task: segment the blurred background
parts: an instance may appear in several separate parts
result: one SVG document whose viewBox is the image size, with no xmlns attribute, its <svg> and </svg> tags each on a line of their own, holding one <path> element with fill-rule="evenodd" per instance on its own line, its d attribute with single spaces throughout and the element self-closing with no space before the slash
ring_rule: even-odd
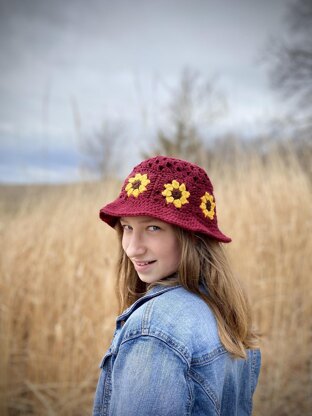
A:
<svg viewBox="0 0 312 416">
<path fill-rule="evenodd" d="M 312 0 L 247 1 L 173 0 L 152 2 L 92 0 L 88 1 L 0 0 L 0 215 L 1 273 L 0 290 L 0 415 L 90 415 L 101 357 L 111 341 L 117 309 L 114 287 L 115 234 L 98 221 L 98 209 L 118 194 L 121 181 L 141 159 L 157 154 L 172 155 L 197 163 L 206 169 L 214 184 L 221 228 L 234 239 L 227 249 L 235 270 L 244 283 L 254 308 L 255 321 L 262 334 L 263 367 L 255 398 L 254 415 L 312 415 L 312 324 L 311 238 L 312 62 Z"/>
</svg>

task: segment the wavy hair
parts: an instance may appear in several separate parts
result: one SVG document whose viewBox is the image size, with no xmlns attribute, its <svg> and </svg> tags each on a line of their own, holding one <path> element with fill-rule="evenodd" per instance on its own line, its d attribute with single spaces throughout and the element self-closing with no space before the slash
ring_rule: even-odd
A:
<svg viewBox="0 0 312 416">
<path fill-rule="evenodd" d="M 116 292 L 118 297 L 120 312 L 127 308 L 142 296 L 153 286 L 157 285 L 172 286 L 179 284 L 191 292 L 196 294 L 209 305 L 216 317 L 220 339 L 226 350 L 237 358 L 246 358 L 246 349 L 258 348 L 259 340 L 259 335 L 252 325 L 251 309 L 245 293 L 240 282 L 233 274 L 223 247 L 221 243 L 205 235 L 187 231 L 179 227 L 173 226 L 180 244 L 181 256 L 178 272 L 169 279 L 165 279 L 149 284 L 141 281 L 131 262 L 122 248 L 122 228 L 118 222 L 116 227 L 119 237 L 120 248 L 117 266 L 117 273 Z"/>
</svg>

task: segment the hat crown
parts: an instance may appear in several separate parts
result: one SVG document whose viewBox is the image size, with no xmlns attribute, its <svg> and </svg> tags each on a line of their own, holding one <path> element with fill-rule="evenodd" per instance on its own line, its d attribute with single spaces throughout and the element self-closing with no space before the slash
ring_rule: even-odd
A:
<svg viewBox="0 0 312 416">
<path fill-rule="evenodd" d="M 150 159 L 145 160 L 136 166 L 131 173 L 135 173 L 140 171 L 153 172 L 154 174 L 162 176 L 166 175 L 175 175 L 182 179 L 188 179 L 190 183 L 200 183 L 205 184 L 211 188 L 212 188 L 212 185 L 207 174 L 204 169 L 196 165 L 186 161 L 179 159 L 162 156 L 157 156 Z"/>
</svg>

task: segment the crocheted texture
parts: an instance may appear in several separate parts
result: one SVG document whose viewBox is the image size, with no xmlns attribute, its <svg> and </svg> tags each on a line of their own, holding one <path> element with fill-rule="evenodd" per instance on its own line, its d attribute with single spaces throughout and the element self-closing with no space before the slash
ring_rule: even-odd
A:
<svg viewBox="0 0 312 416">
<path fill-rule="evenodd" d="M 213 187 L 207 174 L 203 169 L 196 165 L 183 160 L 161 156 L 158 156 L 144 161 L 137 165 L 125 180 L 118 198 L 105 206 L 100 211 L 100 218 L 110 226 L 114 227 L 121 216 L 133 216 L 142 215 L 155 217 L 161 220 L 181 227 L 188 230 L 205 234 L 221 242 L 231 242 L 230 238 L 223 234 L 218 227 L 216 205 L 213 193 Z"/>
</svg>

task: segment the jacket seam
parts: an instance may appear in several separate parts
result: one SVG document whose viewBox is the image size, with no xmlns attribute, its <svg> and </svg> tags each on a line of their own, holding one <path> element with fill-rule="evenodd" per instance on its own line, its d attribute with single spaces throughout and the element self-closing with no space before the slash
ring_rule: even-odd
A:
<svg viewBox="0 0 312 416">
<path fill-rule="evenodd" d="M 200 367 L 204 365 L 210 364 L 222 355 L 227 354 L 228 352 L 222 345 L 215 348 L 211 351 L 198 358 L 193 358 L 191 363 L 192 367 Z"/>
<path fill-rule="evenodd" d="M 121 343 L 119 348 L 124 344 L 132 340 L 137 338 L 144 337 L 154 338 L 159 340 L 165 344 L 166 344 L 169 349 L 175 351 L 179 356 L 181 360 L 185 362 L 188 368 L 190 368 L 190 362 L 189 360 L 178 347 L 178 344 L 174 344 L 172 339 L 168 337 L 168 340 L 163 338 L 164 337 L 159 336 L 159 334 L 154 334 L 149 331 L 150 332 L 145 334 L 139 333 L 137 333 L 133 334 L 126 339 L 124 339 Z M 171 345 L 170 343 L 171 340 Z"/>
<path fill-rule="evenodd" d="M 254 393 L 256 386 L 257 382 L 256 378 L 257 378 L 256 370 L 258 366 L 257 363 L 258 359 L 257 354 L 258 350 L 251 350 L 252 358 L 251 362 L 252 372 L 252 378 L 251 376 L 252 382 L 252 394 Z M 261 357 L 260 355 L 260 359 L 261 361 Z"/>
<path fill-rule="evenodd" d="M 217 396 L 213 390 L 207 382 L 193 369 L 191 369 L 189 373 L 193 381 L 199 385 L 209 399 L 213 405 L 217 415 L 220 415 L 221 409 L 221 407 Z"/>
<path fill-rule="evenodd" d="M 155 301 L 155 298 L 151 298 L 148 302 L 145 303 L 145 309 L 143 313 L 142 319 L 142 323 L 141 328 L 142 334 L 148 334 L 148 329 L 151 316 L 151 313 L 152 307 Z"/>
<path fill-rule="evenodd" d="M 257 358 L 257 351 L 253 350 L 250 350 L 251 358 L 251 372 L 250 379 L 251 377 L 250 390 L 250 395 L 249 406 L 250 414 L 252 413 L 253 401 L 252 403 L 253 394 L 254 394 L 257 382 L 256 378 Z"/>
<path fill-rule="evenodd" d="M 194 394 L 192 386 L 193 386 L 193 381 L 190 375 L 190 369 L 188 369 L 187 373 L 187 377 L 188 381 L 187 384 L 189 395 L 189 397 L 187 403 L 187 412 L 186 416 L 190 416 L 192 411 L 192 406 L 194 402 L 195 398 L 194 399 Z"/>
<path fill-rule="evenodd" d="M 111 390 L 112 372 L 112 362 L 110 362 L 107 366 L 105 373 L 104 372 L 104 363 L 109 360 L 112 360 L 113 355 L 111 352 L 107 352 L 104 356 L 102 360 L 102 363 L 100 367 L 102 368 L 102 376 L 104 375 L 102 394 L 101 401 L 94 406 L 94 412 L 95 412 L 100 415 L 107 415 L 109 411 L 111 395 L 112 389 Z"/>
</svg>

